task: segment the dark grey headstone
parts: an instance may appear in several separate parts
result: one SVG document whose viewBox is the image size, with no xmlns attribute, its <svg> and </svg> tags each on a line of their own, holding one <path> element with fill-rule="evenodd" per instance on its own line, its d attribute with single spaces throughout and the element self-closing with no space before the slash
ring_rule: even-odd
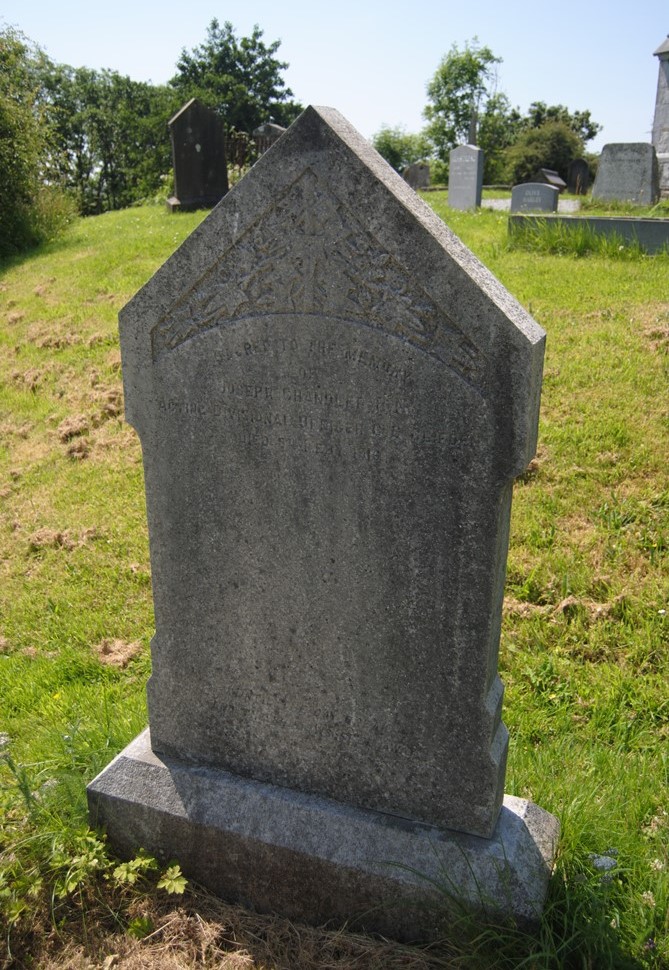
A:
<svg viewBox="0 0 669 970">
<path fill-rule="evenodd" d="M 558 206 L 559 190 L 555 187 L 545 183 L 530 182 L 517 185 L 512 188 L 510 212 L 535 212 L 539 211 L 556 212 Z"/>
<path fill-rule="evenodd" d="M 659 179 L 658 164 L 655 149 L 650 143 L 611 143 L 605 145 L 600 156 L 592 194 L 593 199 L 627 201 L 643 205 L 653 205 L 659 200 Z"/>
<path fill-rule="evenodd" d="M 314 919 L 308 895 L 333 899 L 342 887 L 335 877 L 351 854 L 365 856 L 346 893 L 348 912 L 361 911 L 391 883 L 417 893 L 420 881 L 404 871 L 428 825 L 456 855 L 466 840 L 468 869 L 487 883 L 488 844 L 509 830 L 501 818 L 507 742 L 497 664 L 512 482 L 535 452 L 544 334 L 532 319 L 356 131 L 333 109 L 310 107 L 121 312 L 121 336 L 126 415 L 142 439 L 156 623 L 148 697 L 152 749 L 120 758 L 90 788 L 92 812 L 112 830 L 148 840 L 147 849 L 183 859 L 195 877 L 234 897 L 239 873 L 218 864 L 215 881 L 202 872 L 196 847 L 206 832 L 208 858 L 243 857 L 248 899 L 258 905 Z M 540 908 L 550 866 L 556 821 L 533 806 L 543 819 L 541 848 L 528 828 L 508 861 Z M 379 881 L 365 854 L 393 862 L 396 844 L 382 839 L 390 816 L 404 820 L 403 869 Z M 298 864 L 304 888 L 302 907 L 288 904 L 278 872 Z M 254 890 L 258 868 L 273 872 L 272 889 Z M 256 792 L 235 808 L 249 778 Z"/>
<path fill-rule="evenodd" d="M 469 145 L 458 147 L 450 152 L 449 159 L 448 204 L 452 209 L 467 210 L 480 206 L 482 196 L 484 153 L 480 148 Z"/>
<path fill-rule="evenodd" d="M 168 208 L 173 211 L 179 210 L 188 211 L 215 206 L 228 191 L 228 180 L 225 147 L 225 133 L 220 117 L 213 111 L 200 103 L 197 99 L 190 99 L 168 123 L 172 148 L 175 185 L 175 196 L 168 200 Z"/>
<path fill-rule="evenodd" d="M 571 160 L 569 167 L 568 178 L 568 188 L 570 193 L 582 195 L 587 194 L 590 184 L 590 177 L 588 160 L 581 158 Z"/>
<path fill-rule="evenodd" d="M 416 162 L 404 169 L 403 176 L 404 180 L 415 190 L 428 188 L 430 184 L 430 165 L 426 162 Z"/>
<path fill-rule="evenodd" d="M 534 179 L 535 182 L 540 182 L 557 188 L 560 193 L 568 186 L 557 171 L 544 168 L 538 169 Z"/>
</svg>

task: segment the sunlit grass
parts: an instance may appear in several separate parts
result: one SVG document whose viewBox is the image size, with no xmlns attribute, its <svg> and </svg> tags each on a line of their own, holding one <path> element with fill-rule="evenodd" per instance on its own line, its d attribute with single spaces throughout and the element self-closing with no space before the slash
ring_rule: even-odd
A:
<svg viewBox="0 0 669 970">
<path fill-rule="evenodd" d="M 505 719 L 512 735 L 506 791 L 531 798 L 560 817 L 563 832 L 558 867 L 541 932 L 533 937 L 498 928 L 431 956 L 426 966 L 513 967 L 663 967 L 669 959 L 669 757 L 668 643 L 669 447 L 666 388 L 669 375 L 669 292 L 665 257 L 559 256 L 508 249 L 506 214 L 484 209 L 471 214 L 450 211 L 441 192 L 425 198 L 547 330 L 547 345 L 538 455 L 515 489 L 500 667 L 506 687 Z M 26 903 L 49 918 L 49 888 L 58 877 L 53 859 L 78 854 L 94 865 L 80 847 L 86 824 L 84 786 L 146 723 L 144 692 L 153 622 L 140 448 L 134 432 L 123 422 L 117 312 L 201 219 L 203 214 L 170 216 L 159 207 L 134 209 L 77 222 L 60 242 L 0 267 L 0 730 L 0 812 L 0 908 L 11 921 L 13 940 L 29 939 Z M 59 903 L 58 920 L 78 910 L 80 896 Z M 596 868 L 598 855 L 615 860 L 609 873 Z"/>
</svg>

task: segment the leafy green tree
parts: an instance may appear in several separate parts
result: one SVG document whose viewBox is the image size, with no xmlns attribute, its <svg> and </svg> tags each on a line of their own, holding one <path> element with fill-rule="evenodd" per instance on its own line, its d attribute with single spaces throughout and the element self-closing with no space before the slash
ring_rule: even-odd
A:
<svg viewBox="0 0 669 970">
<path fill-rule="evenodd" d="M 65 65 L 48 65 L 43 74 L 45 113 L 51 134 L 48 167 L 50 174 L 68 186 L 76 196 L 79 209 L 85 215 L 123 207 L 156 194 L 171 169 L 171 155 L 167 122 L 178 106 L 178 96 L 169 88 L 138 82 L 111 70 L 97 71 Z"/>
<path fill-rule="evenodd" d="M 376 149 L 396 171 L 401 172 L 408 166 L 415 162 L 428 158 L 432 152 L 429 140 L 424 133 L 408 133 L 400 126 L 393 127 L 385 125 L 372 137 L 372 143 Z"/>
<path fill-rule="evenodd" d="M 515 184 L 533 180 L 539 168 L 547 168 L 557 171 L 566 182 L 568 175 L 569 162 L 583 154 L 583 144 L 581 138 L 562 121 L 549 121 L 536 128 L 530 128 L 521 133 L 518 139 L 506 152 L 507 178 Z"/>
<path fill-rule="evenodd" d="M 581 111 L 571 112 L 563 105 L 548 105 L 540 101 L 531 104 L 526 114 L 521 120 L 522 129 L 533 128 L 539 128 L 550 122 L 560 122 L 564 124 L 578 136 L 584 144 L 593 139 L 602 130 L 602 126 L 592 119 L 590 111 Z"/>
<path fill-rule="evenodd" d="M 506 94 L 499 92 L 488 97 L 483 113 L 479 117 L 477 143 L 484 153 L 484 183 L 491 184 L 502 182 L 504 178 L 506 149 L 518 138 L 520 127 L 520 117 L 517 110 L 511 108 Z"/>
<path fill-rule="evenodd" d="M 214 18 L 208 27 L 206 41 L 189 52 L 183 49 L 177 64 L 177 73 L 169 83 L 180 95 L 182 103 L 193 97 L 219 112 L 228 130 L 251 132 L 262 123 L 271 120 L 282 125 L 290 124 L 302 110 L 300 105 L 292 100 L 292 92 L 285 84 L 281 73 L 289 66 L 275 57 L 281 41 L 275 41 L 267 45 L 262 41 L 263 31 L 255 24 L 250 37 L 238 38 L 232 24 L 227 21 L 222 25 Z"/>
<path fill-rule="evenodd" d="M 427 88 L 430 103 L 425 109 L 424 114 L 428 122 L 427 133 L 434 145 L 437 157 L 446 162 L 450 150 L 467 139 L 473 118 L 479 118 L 484 114 L 489 100 L 495 95 L 496 81 L 496 67 L 501 61 L 488 46 L 479 46 L 478 38 L 474 38 L 471 42 L 467 42 L 463 51 L 454 45 L 440 63 Z"/>
<path fill-rule="evenodd" d="M 23 35 L 10 28 L 0 32 L 0 200 L 0 256 L 20 251 L 38 242 L 40 238 L 38 212 L 40 181 L 40 165 L 45 142 L 38 109 L 39 82 L 37 76 L 37 67 L 41 54 Z"/>
</svg>

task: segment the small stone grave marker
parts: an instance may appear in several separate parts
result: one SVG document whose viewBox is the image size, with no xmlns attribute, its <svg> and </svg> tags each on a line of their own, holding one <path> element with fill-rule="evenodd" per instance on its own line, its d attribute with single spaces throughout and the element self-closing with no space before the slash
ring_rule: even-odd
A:
<svg viewBox="0 0 669 970">
<path fill-rule="evenodd" d="M 558 207 L 559 189 L 546 183 L 523 183 L 512 187 L 510 212 L 556 212 Z"/>
<path fill-rule="evenodd" d="M 257 127 L 253 132 L 253 137 L 259 154 L 265 153 L 282 135 L 287 129 L 275 123 L 268 121 Z"/>
<path fill-rule="evenodd" d="M 430 183 L 430 165 L 426 162 L 416 162 L 404 169 L 403 178 L 414 190 L 425 189 L 429 187 Z"/>
<path fill-rule="evenodd" d="M 533 181 L 537 183 L 544 183 L 557 188 L 560 193 L 568 186 L 557 171 L 544 168 L 539 168 Z"/>
<path fill-rule="evenodd" d="M 587 194 L 590 184 L 590 173 L 587 159 L 580 158 L 571 160 L 569 167 L 568 178 L 568 188 L 570 193 L 575 194 L 583 195 Z"/>
<path fill-rule="evenodd" d="M 224 897 L 315 923 L 334 920 L 406 939 L 433 937 L 440 927 L 425 903 L 444 904 L 430 881 L 448 875 L 448 888 L 472 906 L 522 919 L 537 917 L 545 896 L 558 830 L 556 819 L 526 800 L 503 796 L 508 733 L 501 722 L 502 687 L 497 665 L 512 483 L 535 452 L 544 334 L 532 319 L 360 135 L 333 109 L 309 107 L 123 310 L 120 321 L 126 415 L 142 439 L 156 624 L 148 695 L 150 726 L 88 787 L 91 816 L 123 855 L 143 847 L 163 860 L 178 859 L 185 873 Z"/>
<path fill-rule="evenodd" d="M 470 145 L 457 147 L 450 152 L 449 159 L 448 203 L 451 208 L 461 210 L 469 210 L 480 206 L 482 195 L 484 154 L 480 148 Z"/>
<path fill-rule="evenodd" d="M 597 172 L 592 192 L 592 199 L 627 201 L 643 205 L 653 205 L 659 200 L 659 175 L 657 157 L 653 145 L 645 143 L 610 143 L 605 145 L 600 156 Z"/>
<path fill-rule="evenodd" d="M 228 191 L 228 181 L 225 146 L 225 133 L 219 116 L 196 99 L 191 99 L 168 121 L 172 150 L 175 186 L 175 195 L 167 201 L 169 211 L 191 211 L 215 206 Z"/>
</svg>

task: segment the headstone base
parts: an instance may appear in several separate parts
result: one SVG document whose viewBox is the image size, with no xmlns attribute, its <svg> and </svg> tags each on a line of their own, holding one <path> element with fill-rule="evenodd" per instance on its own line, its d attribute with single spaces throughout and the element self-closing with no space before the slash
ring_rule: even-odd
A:
<svg viewBox="0 0 669 970">
<path fill-rule="evenodd" d="M 392 815 L 354 808 L 332 800 L 246 779 L 222 770 L 190 765 L 154 754 L 147 728 L 87 787 L 92 824 L 106 829 L 110 843 L 121 856 L 130 857 L 142 847 L 163 862 L 177 859 L 186 875 L 226 900 L 314 925 L 333 923 L 406 941 L 427 941 L 443 935 L 448 919 L 462 904 L 496 918 L 512 918 L 522 925 L 534 922 L 541 913 L 554 860 L 560 824 L 553 816 L 527 800 L 506 796 L 494 836 L 489 840 L 437 828 Z"/>
</svg>

